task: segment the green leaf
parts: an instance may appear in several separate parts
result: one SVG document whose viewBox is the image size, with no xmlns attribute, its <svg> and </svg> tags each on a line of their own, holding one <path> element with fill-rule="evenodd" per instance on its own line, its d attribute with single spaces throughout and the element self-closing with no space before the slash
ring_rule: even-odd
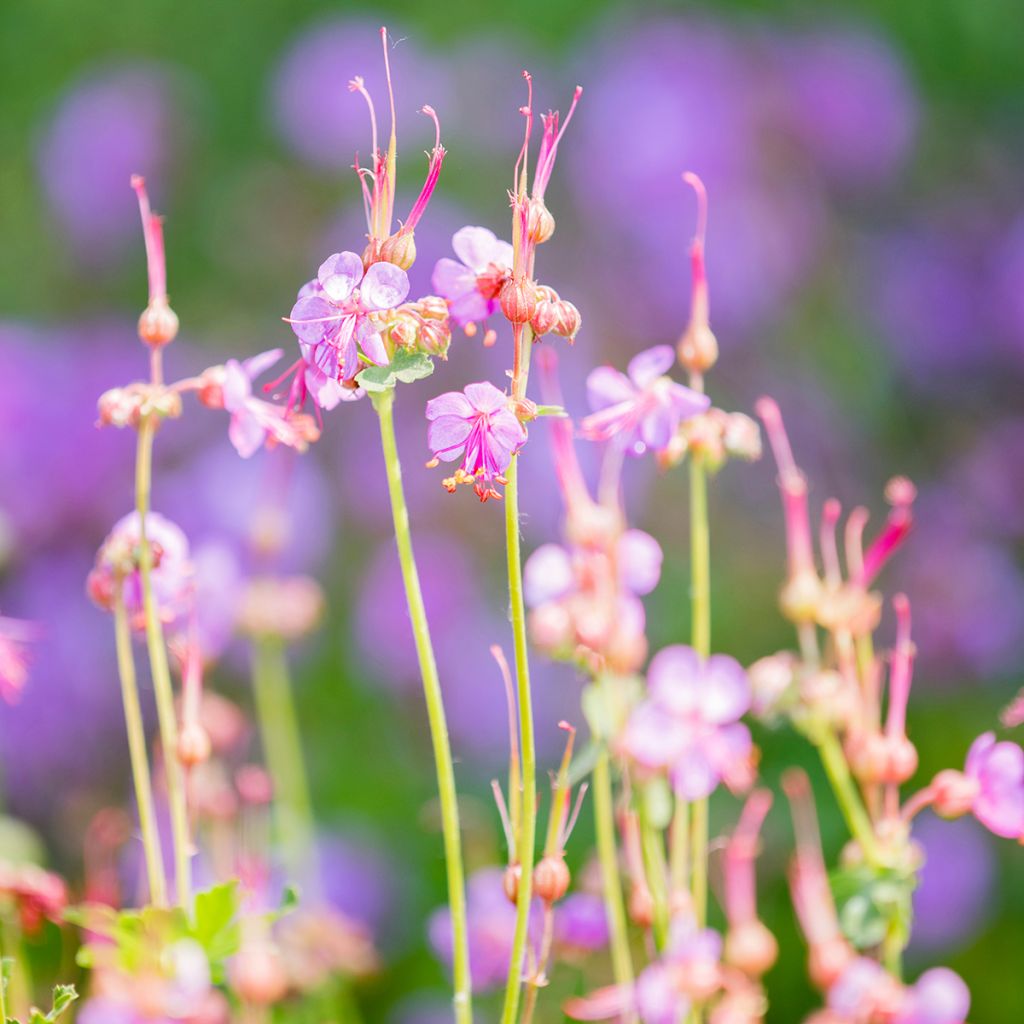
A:
<svg viewBox="0 0 1024 1024">
<path fill-rule="evenodd" d="M 203 947 L 214 969 L 238 950 L 240 943 L 240 927 L 238 919 L 239 901 L 237 880 L 232 880 L 198 893 L 195 898 L 192 935 Z"/>
<path fill-rule="evenodd" d="M 839 914 L 842 931 L 857 950 L 865 950 L 880 945 L 889 934 L 909 935 L 913 891 L 915 883 L 914 874 L 894 869 L 872 869 L 864 864 L 832 873 L 831 884 Z"/>
<path fill-rule="evenodd" d="M 52 1004 L 52 1009 L 46 1013 L 35 1007 L 31 1008 L 28 1024 L 52 1024 L 57 1021 L 78 997 L 77 992 L 73 985 L 57 985 L 53 991 Z M 7 1018 L 8 1024 L 19 1024 L 15 1018 Z"/>
<path fill-rule="evenodd" d="M 393 389 L 399 382 L 408 383 L 431 376 L 435 368 L 433 359 L 424 353 L 413 352 L 406 349 L 399 349 L 394 355 L 390 364 L 383 366 L 369 366 L 356 376 L 356 382 L 368 392 L 379 392 Z"/>
</svg>

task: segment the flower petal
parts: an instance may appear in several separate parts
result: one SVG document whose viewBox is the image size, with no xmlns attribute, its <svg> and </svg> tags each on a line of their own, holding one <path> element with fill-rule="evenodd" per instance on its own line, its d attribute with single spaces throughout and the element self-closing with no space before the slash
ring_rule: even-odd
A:
<svg viewBox="0 0 1024 1024">
<path fill-rule="evenodd" d="M 232 415 L 229 426 L 229 440 L 242 458 L 250 458 L 262 445 L 266 437 L 266 431 L 255 416 L 243 409 Z"/>
<path fill-rule="evenodd" d="M 703 668 L 700 690 L 700 701 L 702 717 L 707 723 L 722 724 L 736 721 L 750 706 L 751 696 L 749 680 L 745 671 L 738 661 L 727 655 L 718 654 L 710 656 Z"/>
<path fill-rule="evenodd" d="M 230 412 L 236 412 L 242 408 L 247 398 L 251 397 L 251 381 L 244 369 L 243 365 L 236 360 L 230 359 L 224 365 L 224 380 L 222 388 L 224 408 Z"/>
<path fill-rule="evenodd" d="M 682 645 L 672 645 L 665 648 L 652 658 L 648 671 L 648 688 L 651 695 L 660 705 L 676 714 L 687 715 L 696 713 L 701 707 L 701 691 L 703 684 L 703 668 L 700 657 L 693 648 Z"/>
<path fill-rule="evenodd" d="M 596 412 L 620 403 L 632 402 L 636 397 L 636 390 L 626 376 L 610 366 L 602 366 L 592 370 L 587 379 L 587 398 L 591 409 Z"/>
<path fill-rule="evenodd" d="M 283 349 L 276 348 L 264 352 L 243 361 L 242 365 L 250 381 L 254 380 L 273 366 L 283 355 Z"/>
<path fill-rule="evenodd" d="M 289 319 L 292 330 L 300 341 L 310 345 L 317 345 L 337 329 L 337 325 L 343 314 L 323 298 L 318 296 L 312 296 L 299 299 L 293 306 Z"/>
<path fill-rule="evenodd" d="M 627 369 L 629 377 L 638 388 L 646 388 L 658 378 L 666 374 L 675 362 L 675 351 L 670 345 L 659 345 L 646 350 L 635 356 L 629 363 Z"/>
<path fill-rule="evenodd" d="M 630 529 L 620 538 L 617 550 L 617 556 L 620 582 L 633 593 L 641 596 L 650 593 L 657 585 L 660 578 L 663 556 L 661 547 L 653 537 L 642 530 Z"/>
<path fill-rule="evenodd" d="M 454 461 L 461 456 L 464 446 L 472 428 L 471 422 L 463 418 L 455 416 L 441 416 L 429 422 L 428 431 L 428 445 L 435 456 L 443 461 Z"/>
<path fill-rule="evenodd" d="M 526 604 L 531 607 L 558 600 L 574 589 L 575 581 L 571 557 L 561 545 L 549 543 L 538 547 L 529 557 L 524 566 L 524 592 Z"/>
<path fill-rule="evenodd" d="M 498 240 L 494 232 L 487 228 L 479 226 L 465 226 L 454 233 L 452 240 L 452 247 L 459 259 L 473 271 L 479 272 L 485 269 L 489 263 L 501 261 L 507 266 L 511 267 L 511 246 Z M 508 256 L 508 262 L 504 263 L 503 257 Z"/>
<path fill-rule="evenodd" d="M 426 419 L 432 420 L 442 416 L 456 416 L 468 419 L 472 418 L 474 414 L 473 406 L 462 392 L 453 391 L 442 394 L 427 402 L 425 411 Z"/>
<path fill-rule="evenodd" d="M 320 265 L 317 278 L 327 297 L 333 302 L 340 303 L 348 298 L 358 285 L 363 276 L 363 265 L 361 257 L 350 251 L 332 254 Z"/>
<path fill-rule="evenodd" d="M 507 395 L 489 382 L 485 381 L 468 384 L 464 389 L 465 394 L 476 410 L 482 413 L 491 413 L 507 408 L 508 400 Z"/>
<path fill-rule="evenodd" d="M 383 310 L 395 308 L 405 300 L 410 288 L 410 283 L 406 272 L 394 264 L 387 262 L 379 262 L 372 265 L 367 271 L 361 285 L 360 298 L 363 307 L 372 310 Z"/>
</svg>

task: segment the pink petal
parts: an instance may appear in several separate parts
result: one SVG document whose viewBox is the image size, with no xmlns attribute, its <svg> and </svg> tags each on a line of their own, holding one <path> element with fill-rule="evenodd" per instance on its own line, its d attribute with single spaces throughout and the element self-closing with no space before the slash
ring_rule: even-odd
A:
<svg viewBox="0 0 1024 1024">
<path fill-rule="evenodd" d="M 227 361 L 224 368 L 223 399 L 225 409 L 230 412 L 235 412 L 242 409 L 246 400 L 251 394 L 251 382 L 242 365 L 236 360 L 232 359 Z"/>
<path fill-rule="evenodd" d="M 476 273 L 462 264 L 450 258 L 446 257 L 438 260 L 434 268 L 431 281 L 433 290 L 438 294 L 451 301 L 461 296 L 471 293 L 480 294 L 476 285 Z"/>
<path fill-rule="evenodd" d="M 266 435 L 266 430 L 250 412 L 243 410 L 232 415 L 229 426 L 229 439 L 242 458 L 249 458 L 263 445 Z"/>
<path fill-rule="evenodd" d="M 668 390 L 668 399 L 678 422 L 687 419 L 704 412 L 711 406 L 710 397 L 676 382 L 670 382 Z"/>
<path fill-rule="evenodd" d="M 452 247 L 459 259 L 467 266 L 477 272 L 484 270 L 490 262 L 497 262 L 510 268 L 512 264 L 512 247 L 507 243 L 500 242 L 492 230 L 479 226 L 467 226 L 457 230 L 452 239 Z"/>
<path fill-rule="evenodd" d="M 658 402 L 640 421 L 640 437 L 644 444 L 649 448 L 655 451 L 663 451 L 671 441 L 679 422 L 679 418 L 675 415 L 668 404 Z"/>
<path fill-rule="evenodd" d="M 688 801 L 700 799 L 710 795 L 718 785 L 720 776 L 701 744 L 690 744 L 683 753 L 674 763 L 670 771 L 670 778 L 676 794 Z"/>
<path fill-rule="evenodd" d="M 559 599 L 574 589 L 575 583 L 572 561 L 567 551 L 558 544 L 548 543 L 536 549 L 529 557 L 524 566 L 524 592 L 527 605 L 533 607 Z"/>
<path fill-rule="evenodd" d="M 702 718 L 710 724 L 723 724 L 736 721 L 750 706 L 751 695 L 748 677 L 740 663 L 730 656 L 720 654 L 711 656 L 704 665 L 700 689 Z"/>
<path fill-rule="evenodd" d="M 647 387 L 660 377 L 665 375 L 675 362 L 675 351 L 671 346 L 662 345 L 653 347 L 638 354 L 629 363 L 627 369 L 629 377 L 638 388 L 643 389 Z"/>
<path fill-rule="evenodd" d="M 468 420 L 474 416 L 474 410 L 470 402 L 462 392 L 451 391 L 436 397 L 427 402 L 425 413 L 427 419 L 432 420 L 442 416 L 458 416 Z"/>
<path fill-rule="evenodd" d="M 441 416 L 429 422 L 428 431 L 428 446 L 435 455 L 443 461 L 454 461 L 461 456 L 465 443 L 472 429 L 471 422 L 463 418 L 455 416 Z"/>
<path fill-rule="evenodd" d="M 508 402 L 507 396 L 492 384 L 486 381 L 468 384 L 464 389 L 465 394 L 476 410 L 482 413 L 491 413 L 507 408 Z"/>
<path fill-rule="evenodd" d="M 370 322 L 364 318 L 360 318 L 357 330 L 357 337 L 359 346 L 363 353 L 369 360 L 377 365 L 386 365 L 390 361 L 380 333 L 376 330 Z"/>
<path fill-rule="evenodd" d="M 362 283 L 360 294 L 361 303 L 365 308 L 373 310 L 393 309 L 404 301 L 410 289 L 410 283 L 406 272 L 394 264 L 387 262 L 379 262 L 372 265 L 367 271 Z"/>
<path fill-rule="evenodd" d="M 631 713 L 620 739 L 620 748 L 638 764 L 649 769 L 663 769 L 674 763 L 685 751 L 690 733 L 682 723 L 654 701 L 647 700 L 638 705 Z"/>
<path fill-rule="evenodd" d="M 311 345 L 317 345 L 334 331 L 342 317 L 334 306 L 321 297 L 313 296 L 299 299 L 294 305 L 290 315 L 290 326 L 300 341 Z"/>
<path fill-rule="evenodd" d="M 271 367 L 283 356 L 283 349 L 278 348 L 263 352 L 244 361 L 242 365 L 250 381 L 254 380 Z"/>
<path fill-rule="evenodd" d="M 660 578 L 663 556 L 661 547 L 652 536 L 641 530 L 630 529 L 621 537 L 618 546 L 618 563 L 620 582 L 636 595 L 646 595 L 656 587 Z"/>
<path fill-rule="evenodd" d="M 340 303 L 348 298 L 358 285 L 363 276 L 363 265 L 361 257 L 350 251 L 330 255 L 319 267 L 317 278 L 327 297 L 333 302 Z"/>
<path fill-rule="evenodd" d="M 648 688 L 651 695 L 660 705 L 676 714 L 687 715 L 696 712 L 701 706 L 701 692 L 703 685 L 703 668 L 700 657 L 693 648 L 682 645 L 673 645 L 665 648 L 652 658 L 648 671 Z"/>
<path fill-rule="evenodd" d="M 592 370 L 587 379 L 587 398 L 591 409 L 596 412 L 620 403 L 630 403 L 636 399 L 636 390 L 626 376 L 610 366 L 603 366 Z"/>
</svg>

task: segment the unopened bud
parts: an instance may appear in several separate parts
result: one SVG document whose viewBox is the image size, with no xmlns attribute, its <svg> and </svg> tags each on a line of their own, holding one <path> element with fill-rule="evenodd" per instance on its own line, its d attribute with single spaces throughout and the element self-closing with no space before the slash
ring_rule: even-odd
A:
<svg viewBox="0 0 1024 1024">
<path fill-rule="evenodd" d="M 240 767 L 235 776 L 235 784 L 242 799 L 248 804 L 257 806 L 269 804 L 273 796 L 273 785 L 268 772 L 259 765 L 250 764 Z"/>
<path fill-rule="evenodd" d="M 541 199 L 533 198 L 529 200 L 527 227 L 528 236 L 535 244 L 542 244 L 551 238 L 555 230 L 555 219 Z"/>
<path fill-rule="evenodd" d="M 748 676 L 751 688 L 753 713 L 759 716 L 770 715 L 775 712 L 794 683 L 795 673 L 795 658 L 791 652 L 779 652 L 779 653 L 761 658 L 748 668 Z"/>
<path fill-rule="evenodd" d="M 547 903 L 554 903 L 562 899 L 568 890 L 571 879 L 570 872 L 562 856 L 547 855 L 541 859 L 535 867 L 533 877 L 533 883 L 534 891 L 541 900 Z"/>
<path fill-rule="evenodd" d="M 574 304 L 566 300 L 559 300 L 556 304 L 558 315 L 558 321 L 553 332 L 573 342 L 581 327 L 582 321 L 579 311 Z"/>
<path fill-rule="evenodd" d="M 748 461 L 757 461 L 762 456 L 762 443 L 760 427 L 754 419 L 742 413 L 729 413 L 726 419 L 723 437 L 725 448 L 729 455 Z"/>
<path fill-rule="evenodd" d="M 726 935 L 724 949 L 725 961 L 752 977 L 760 977 L 775 964 L 778 953 L 778 945 L 774 936 L 760 920 L 754 919 L 729 929 Z"/>
<path fill-rule="evenodd" d="M 885 781 L 888 773 L 889 751 L 886 737 L 876 730 L 852 735 L 847 743 L 847 752 L 850 765 L 856 777 L 862 782 L 873 784 Z"/>
<path fill-rule="evenodd" d="M 808 960 L 808 971 L 811 981 L 818 988 L 826 992 L 837 981 L 853 958 L 853 953 L 849 946 L 839 935 L 835 937 L 821 942 L 814 943 L 811 947 Z"/>
<path fill-rule="evenodd" d="M 409 270 L 416 258 L 416 247 L 413 232 L 401 229 L 383 241 L 380 247 L 378 261 L 390 262 L 403 270 Z"/>
<path fill-rule="evenodd" d="M 98 400 L 99 424 L 103 426 L 113 426 L 119 428 L 138 425 L 143 398 L 138 392 L 129 388 L 113 388 L 103 393 Z"/>
<path fill-rule="evenodd" d="M 791 577 L 784 586 L 780 594 L 780 607 L 786 618 L 795 623 L 811 622 L 815 620 L 822 594 L 821 581 L 813 571 L 809 570 Z"/>
<path fill-rule="evenodd" d="M 972 808 L 979 790 L 979 784 L 977 780 L 958 770 L 949 769 L 938 773 L 932 783 L 934 795 L 932 805 L 937 814 L 945 818 L 956 818 L 968 813 Z"/>
<path fill-rule="evenodd" d="M 500 304 L 504 315 L 512 324 L 524 324 L 529 322 L 535 311 L 537 303 L 537 297 L 536 286 L 533 281 L 527 278 L 509 278 L 502 286 L 500 294 Z"/>
<path fill-rule="evenodd" d="M 516 904 L 518 900 L 519 885 L 522 874 L 522 869 L 520 864 L 511 864 L 506 867 L 503 877 L 503 890 L 506 897 L 511 904 Z"/>
<path fill-rule="evenodd" d="M 446 360 L 451 341 L 451 328 L 449 320 L 426 319 L 421 323 L 418 338 L 418 349 L 426 354 Z"/>
<path fill-rule="evenodd" d="M 531 328 L 535 336 L 539 338 L 554 331 L 559 322 L 559 311 L 555 302 L 548 298 L 541 296 L 538 300 L 533 316 L 530 321 Z"/>
<path fill-rule="evenodd" d="M 886 782 L 898 785 L 905 783 L 914 775 L 918 766 L 918 753 L 913 743 L 904 735 L 887 737 L 888 762 L 886 769 Z"/>
<path fill-rule="evenodd" d="M 281 1000 L 287 992 L 288 980 L 278 952 L 270 942 L 262 941 L 245 944 L 232 962 L 229 971 L 232 988 L 244 1003 L 257 1006 L 269 1006 Z"/>
<path fill-rule="evenodd" d="M 172 342 L 178 333 L 179 321 L 177 316 L 164 299 L 151 302 L 140 316 L 138 323 L 138 333 L 141 340 L 152 347 L 159 347 Z"/>
<path fill-rule="evenodd" d="M 226 377 L 225 367 L 221 365 L 208 368 L 200 375 L 197 397 L 201 404 L 211 409 L 224 409 L 224 399 L 223 388 Z"/>
<path fill-rule="evenodd" d="M 654 919 L 654 900 L 649 888 L 644 882 L 635 882 L 632 887 L 628 903 L 628 911 L 630 918 L 634 923 L 643 928 L 650 927 Z"/>
<path fill-rule="evenodd" d="M 528 620 L 531 640 L 541 650 L 549 654 L 567 650 L 573 642 L 575 635 L 571 614 L 562 603 L 549 602 L 531 611 Z"/>
<path fill-rule="evenodd" d="M 184 726 L 179 734 L 177 747 L 178 757 L 183 765 L 190 768 L 209 759 L 211 751 L 211 742 L 209 734 L 199 723 L 189 723 Z"/>
<path fill-rule="evenodd" d="M 716 363 L 718 356 L 718 344 L 714 334 L 707 325 L 695 325 L 691 323 L 678 344 L 677 351 L 679 363 L 691 373 L 704 374 Z"/>
</svg>

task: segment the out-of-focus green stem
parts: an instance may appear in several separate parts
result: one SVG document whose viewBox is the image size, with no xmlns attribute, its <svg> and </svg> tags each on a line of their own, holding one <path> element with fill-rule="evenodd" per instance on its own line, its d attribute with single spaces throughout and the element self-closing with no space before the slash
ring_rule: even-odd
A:
<svg viewBox="0 0 1024 1024">
<path fill-rule="evenodd" d="M 158 715 L 166 782 L 171 819 L 177 901 L 180 906 L 188 906 L 191 889 L 191 845 L 182 767 L 178 755 L 178 733 L 172 685 L 162 625 L 152 585 L 153 556 L 146 529 L 146 518 L 150 509 L 153 443 L 158 418 L 150 413 L 142 419 L 138 431 L 135 491 L 140 535 L 139 556 L 146 638 Z"/>
<path fill-rule="evenodd" d="M 123 585 L 120 579 L 116 583 L 113 606 L 116 649 L 132 774 L 148 881 L 150 902 L 159 907 L 167 906 L 167 891 L 163 860 L 154 808 L 154 800 L 131 639 L 131 632 L 123 595 Z"/>
<path fill-rule="evenodd" d="M 666 883 L 668 874 L 662 837 L 661 833 L 652 826 L 643 799 L 640 803 L 640 823 L 641 845 L 645 870 L 654 904 L 654 914 L 653 927 L 656 947 L 659 951 L 664 949 L 668 940 L 669 918 L 669 897 Z"/>
<path fill-rule="evenodd" d="M 518 455 L 514 455 L 506 473 L 505 503 L 506 544 L 510 607 L 514 644 L 516 689 L 521 741 L 522 782 L 523 788 L 519 832 L 516 857 L 520 870 L 516 920 L 504 1003 L 501 1020 L 502 1024 L 514 1024 L 518 1011 L 522 982 L 522 968 L 527 941 L 536 833 L 536 758 L 528 657 L 526 618 L 523 590 L 518 493 Z"/>
<path fill-rule="evenodd" d="M 423 685 L 434 754 L 441 812 L 446 865 L 449 905 L 452 923 L 453 949 L 454 1011 L 457 1024 L 469 1024 L 472 1019 L 471 986 L 462 853 L 457 797 L 453 763 L 440 683 L 413 548 L 393 420 L 394 392 L 386 391 L 371 395 L 378 416 L 398 554 Z"/>
<path fill-rule="evenodd" d="M 252 672 L 256 708 L 263 748 L 273 785 L 276 829 L 286 866 L 294 881 L 315 887 L 319 885 L 315 853 L 315 824 L 298 720 L 295 707 L 284 644 L 279 637 L 263 636 L 254 640 Z"/>
<path fill-rule="evenodd" d="M 851 834 L 860 846 L 869 863 L 879 867 L 883 860 L 873 828 L 850 772 L 847 761 L 841 746 L 834 733 L 829 729 L 816 734 L 813 739 L 817 746 L 828 778 Z"/>
</svg>

